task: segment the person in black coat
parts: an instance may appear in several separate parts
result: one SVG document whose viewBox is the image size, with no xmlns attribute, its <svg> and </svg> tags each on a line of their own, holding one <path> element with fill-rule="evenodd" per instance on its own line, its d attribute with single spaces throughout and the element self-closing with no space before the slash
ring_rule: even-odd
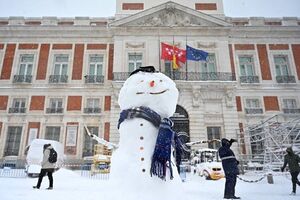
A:
<svg viewBox="0 0 300 200">
<path fill-rule="evenodd" d="M 237 141 L 233 139 L 229 140 L 224 138 L 221 141 L 221 146 L 218 151 L 221 161 L 222 159 L 222 164 L 225 175 L 226 180 L 225 184 L 224 199 L 240 199 L 240 197 L 236 197 L 235 194 L 235 190 L 237 175 L 239 174 L 238 165 L 239 163 L 236 158 L 233 152 L 230 148 L 233 142 Z"/>
<path fill-rule="evenodd" d="M 281 170 L 283 172 L 288 163 L 290 173 L 292 178 L 292 183 L 293 189 L 291 195 L 296 195 L 296 185 L 297 183 L 300 187 L 300 182 L 297 177 L 298 177 L 300 170 L 299 161 L 300 163 L 300 157 L 296 154 L 293 151 L 292 147 L 288 147 L 286 150 L 287 154 L 284 157 L 284 164 Z"/>
</svg>

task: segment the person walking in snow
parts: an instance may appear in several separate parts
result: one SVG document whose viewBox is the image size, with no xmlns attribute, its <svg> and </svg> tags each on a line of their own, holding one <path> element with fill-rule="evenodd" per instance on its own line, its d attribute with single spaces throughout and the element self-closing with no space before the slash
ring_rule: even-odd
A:
<svg viewBox="0 0 300 200">
<path fill-rule="evenodd" d="M 299 183 L 298 177 L 300 170 L 299 164 L 300 160 L 300 157 L 294 153 L 291 147 L 288 147 L 286 150 L 287 153 L 284 157 L 284 164 L 281 170 L 283 172 L 288 163 L 289 170 L 292 178 L 292 187 L 293 189 L 291 195 L 296 195 L 296 185 L 297 183 L 300 187 L 300 181 Z"/>
<path fill-rule="evenodd" d="M 224 199 L 240 199 L 240 197 L 236 197 L 235 194 L 235 190 L 237 175 L 239 174 L 238 165 L 239 163 L 236 158 L 233 152 L 230 148 L 233 142 L 236 142 L 236 140 L 232 139 L 229 141 L 228 139 L 224 138 L 221 141 L 221 146 L 218 151 L 221 161 L 222 159 L 222 164 L 225 175 L 226 180 L 225 185 L 224 195 Z"/>
<path fill-rule="evenodd" d="M 33 186 L 34 189 L 38 189 L 40 188 L 44 175 L 45 177 L 46 173 L 49 179 L 49 187 L 46 189 L 51 190 L 53 189 L 53 177 L 52 175 L 54 171 L 55 165 L 55 163 L 53 163 L 49 162 L 49 158 L 52 147 L 51 144 L 45 144 L 43 148 L 43 159 L 41 164 L 42 168 L 39 175 L 38 181 L 36 186 Z"/>
</svg>

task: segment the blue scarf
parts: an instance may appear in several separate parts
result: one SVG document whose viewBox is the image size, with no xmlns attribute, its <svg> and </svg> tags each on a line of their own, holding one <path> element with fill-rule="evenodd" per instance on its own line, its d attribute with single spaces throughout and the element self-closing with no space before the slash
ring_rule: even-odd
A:
<svg viewBox="0 0 300 200">
<path fill-rule="evenodd" d="M 134 107 L 134 108 L 123 110 L 120 114 L 118 125 L 119 130 L 120 125 L 125 119 L 142 118 L 150 122 L 159 129 L 155 147 L 154 152 L 152 158 L 150 173 L 152 177 L 152 175 L 157 176 L 163 180 L 166 180 L 166 174 L 167 168 L 169 168 L 170 174 L 170 179 L 173 179 L 173 175 L 171 159 L 171 153 L 172 145 L 175 146 L 176 165 L 179 166 L 184 149 L 184 145 L 179 138 L 177 134 L 172 130 L 173 122 L 169 118 L 165 118 L 161 119 L 160 115 L 154 111 L 147 107 Z"/>
</svg>

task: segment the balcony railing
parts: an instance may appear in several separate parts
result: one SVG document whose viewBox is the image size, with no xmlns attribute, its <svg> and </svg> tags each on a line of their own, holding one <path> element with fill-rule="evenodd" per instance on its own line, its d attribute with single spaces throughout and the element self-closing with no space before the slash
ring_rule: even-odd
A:
<svg viewBox="0 0 300 200">
<path fill-rule="evenodd" d="M 174 71 L 172 72 L 162 72 L 173 80 L 177 80 L 196 81 L 235 81 L 236 79 L 235 75 L 233 73 L 221 72 L 202 73 L 198 72 L 180 72 Z M 129 77 L 130 73 L 131 72 L 114 72 L 113 75 L 114 76 L 113 80 L 116 81 L 124 81 Z"/>
<path fill-rule="evenodd" d="M 100 75 L 86 75 L 85 78 L 85 83 L 104 83 L 104 76 Z"/>
<path fill-rule="evenodd" d="M 63 108 L 46 108 L 46 113 L 63 113 Z"/>
<path fill-rule="evenodd" d="M 14 75 L 13 82 L 14 83 L 31 83 L 32 81 L 32 75 Z"/>
<path fill-rule="evenodd" d="M 66 75 L 50 75 L 49 79 L 49 83 L 67 83 L 68 81 L 68 76 Z"/>
<path fill-rule="evenodd" d="M 300 114 L 300 109 L 294 108 L 291 109 L 285 108 L 283 109 L 283 113 L 288 114 Z"/>
<path fill-rule="evenodd" d="M 276 79 L 277 83 L 296 83 L 296 81 L 295 76 L 276 76 Z"/>
<path fill-rule="evenodd" d="M 259 77 L 257 76 L 240 76 L 240 83 L 259 83 Z"/>
<path fill-rule="evenodd" d="M 245 110 L 246 114 L 263 114 L 263 109 L 259 108 L 246 108 Z"/>
<path fill-rule="evenodd" d="M 101 108 L 84 108 L 84 113 L 100 113 L 101 112 Z"/>
<path fill-rule="evenodd" d="M 9 113 L 25 113 L 26 112 L 26 108 L 12 107 L 13 108 L 9 108 Z"/>
</svg>

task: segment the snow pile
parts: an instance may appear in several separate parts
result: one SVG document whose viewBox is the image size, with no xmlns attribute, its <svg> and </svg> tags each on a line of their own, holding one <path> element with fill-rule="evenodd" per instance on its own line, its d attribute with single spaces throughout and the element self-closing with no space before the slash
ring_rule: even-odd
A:
<svg viewBox="0 0 300 200">
<path fill-rule="evenodd" d="M 111 200 L 112 193 L 117 200 L 136 200 L 147 199 L 147 194 L 141 194 L 138 184 L 133 189 L 137 195 L 130 195 L 116 187 L 112 187 L 107 181 L 98 180 L 82 177 L 77 173 L 63 168 L 53 175 L 54 177 L 54 190 L 49 191 L 45 189 L 48 185 L 48 179 L 46 176 L 44 179 L 40 190 L 32 189 L 32 186 L 36 184 L 37 179 L 29 178 L 0 178 L 0 188 L 1 200 L 70 200 Z M 298 186 L 298 194 L 295 196 L 289 196 L 291 189 L 291 182 L 289 176 L 284 176 L 280 173 L 274 176 L 274 184 L 268 184 L 266 179 L 263 180 L 257 183 L 246 183 L 238 180 L 236 188 L 237 195 L 242 197 L 243 200 L 294 200 L 299 199 L 300 188 Z M 217 181 L 208 181 L 197 175 L 187 174 L 187 181 L 183 183 L 183 200 L 219 200 L 223 198 L 223 194 L 225 179 L 221 179 Z M 243 176 L 244 179 L 254 180 L 260 178 L 261 175 L 252 174 Z M 169 197 L 164 200 L 174 200 Z M 170 191 L 174 193 L 178 191 Z"/>
</svg>

